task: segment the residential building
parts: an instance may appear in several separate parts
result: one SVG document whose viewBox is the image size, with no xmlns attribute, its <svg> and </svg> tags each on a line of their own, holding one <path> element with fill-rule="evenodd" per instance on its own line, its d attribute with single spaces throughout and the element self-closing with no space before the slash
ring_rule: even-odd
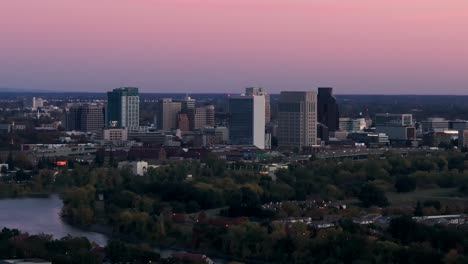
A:
<svg viewBox="0 0 468 264">
<path fill-rule="evenodd" d="M 117 88 L 112 91 L 107 93 L 106 123 L 106 127 L 117 127 L 122 128 L 124 127 L 130 130 L 134 130 L 139 128 L 139 105 L 140 101 L 138 88 L 134 87 L 120 87 L 122 88 Z"/>
<path fill-rule="evenodd" d="M 328 131 L 333 132 L 339 129 L 339 110 L 338 105 L 335 98 L 333 94 L 333 88 L 325 87 L 318 88 L 317 105 L 317 118 L 318 122 L 328 127 Z"/>
<path fill-rule="evenodd" d="M 236 145 L 253 145 L 263 150 L 265 146 L 265 96 L 252 96 L 240 95 L 238 96 L 230 96 L 229 101 L 230 116 L 229 125 L 230 143 Z"/>
<path fill-rule="evenodd" d="M 169 98 L 166 98 L 159 101 L 157 105 L 157 128 L 161 130 L 169 131 L 177 128 L 177 115 L 182 109 L 182 102 L 176 102 Z"/>
<path fill-rule="evenodd" d="M 92 104 L 77 104 L 72 106 L 66 111 L 65 118 L 65 127 L 67 131 L 72 131 L 95 132 L 100 132 L 104 127 L 104 108 L 102 105 Z"/>
<path fill-rule="evenodd" d="M 245 90 L 245 95 L 248 96 L 264 96 L 265 98 L 265 124 L 269 124 L 269 123 L 271 120 L 271 113 L 270 96 L 267 92 L 265 88 L 261 87 L 247 87 Z"/>
<path fill-rule="evenodd" d="M 317 144 L 317 93 L 312 91 L 284 91 L 286 92 L 281 92 L 278 107 L 278 143 L 279 147 L 288 148 L 297 148 L 301 149 L 305 147 L 311 147 Z"/>
</svg>

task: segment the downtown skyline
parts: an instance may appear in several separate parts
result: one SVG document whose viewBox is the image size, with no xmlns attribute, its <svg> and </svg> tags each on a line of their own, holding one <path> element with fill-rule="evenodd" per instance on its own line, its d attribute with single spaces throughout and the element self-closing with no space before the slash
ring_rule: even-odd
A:
<svg viewBox="0 0 468 264">
<path fill-rule="evenodd" d="M 93 1 L 67 2 L 56 0 L 30 1 L 7 1 L 2 2 L 0 13 L 0 24 L 9 26 L 2 28 L 2 48 L 0 52 L 0 87 L 78 92 L 103 92 L 119 86 L 138 86 L 143 93 L 165 93 L 169 92 L 190 93 L 233 93 L 244 87 L 255 85 L 264 86 L 271 94 L 286 90 L 309 90 L 321 86 L 335 87 L 336 94 L 468 94 L 468 78 L 465 73 L 468 63 L 468 39 L 466 35 L 468 3 L 460 0 L 440 1 L 384 1 L 356 0 L 351 3 L 335 0 L 250 1 L 176 0 L 142 1 L 137 4 L 133 1 Z"/>
</svg>

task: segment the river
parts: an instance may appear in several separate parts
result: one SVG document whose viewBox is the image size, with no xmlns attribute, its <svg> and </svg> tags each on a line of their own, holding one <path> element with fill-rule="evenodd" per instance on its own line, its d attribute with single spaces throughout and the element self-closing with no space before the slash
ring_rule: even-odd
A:
<svg viewBox="0 0 468 264">
<path fill-rule="evenodd" d="M 47 198 L 26 198 L 0 199 L 0 229 L 6 227 L 6 228 L 15 229 L 32 234 L 47 234 L 52 235 L 56 240 L 69 235 L 76 237 L 85 237 L 89 240 L 104 247 L 109 239 L 106 235 L 99 233 L 82 230 L 74 227 L 64 222 L 59 215 L 63 204 L 58 195 L 52 195 Z M 171 256 L 174 251 L 167 249 L 155 248 L 155 251 L 161 254 L 161 257 L 166 258 Z M 214 259 L 216 263 L 227 263 L 222 259 Z"/>
<path fill-rule="evenodd" d="M 98 233 L 86 231 L 76 228 L 62 221 L 60 214 L 63 203 L 57 195 L 52 195 L 47 198 L 26 198 L 4 199 L 0 199 L 0 228 L 6 227 L 11 229 L 15 228 L 21 231 L 31 234 L 41 234 L 39 233 L 49 234 L 58 239 L 69 235 L 77 237 L 85 237 L 89 240 L 101 245 L 105 245 L 108 239 L 105 235 Z"/>
</svg>

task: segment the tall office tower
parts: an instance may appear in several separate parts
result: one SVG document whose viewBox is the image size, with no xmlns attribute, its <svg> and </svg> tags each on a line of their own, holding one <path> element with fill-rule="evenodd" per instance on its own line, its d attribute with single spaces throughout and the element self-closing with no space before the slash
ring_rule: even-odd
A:
<svg viewBox="0 0 468 264">
<path fill-rule="evenodd" d="M 317 144 L 317 93 L 312 91 L 287 91 L 285 92 L 281 92 L 278 107 L 278 143 L 280 147 L 287 148 L 297 148 L 301 149 L 305 147 L 310 147 Z"/>
<path fill-rule="evenodd" d="M 206 112 L 206 127 L 214 127 L 215 125 L 215 109 L 214 105 L 207 105 L 205 106 Z"/>
<path fill-rule="evenodd" d="M 70 131 L 73 130 L 87 132 L 100 132 L 104 127 L 104 108 L 102 105 L 92 104 L 79 104 L 75 105 L 72 105 L 66 113 L 65 118 L 65 125 L 66 129 Z"/>
<path fill-rule="evenodd" d="M 189 131 L 189 121 L 188 116 L 186 113 L 182 113 L 177 114 L 177 127 L 180 131 L 185 132 Z"/>
<path fill-rule="evenodd" d="M 177 113 L 181 112 L 182 106 L 182 102 L 174 102 L 171 98 L 166 98 L 159 101 L 157 107 L 157 129 L 164 130 L 168 131 L 177 128 Z"/>
<path fill-rule="evenodd" d="M 253 145 L 261 149 L 265 148 L 265 96 L 230 96 L 229 101 L 230 117 L 229 126 L 230 143 L 236 145 Z"/>
<path fill-rule="evenodd" d="M 107 93 L 107 97 L 106 122 L 106 126 L 111 127 L 125 127 L 131 130 L 139 130 L 139 93 L 138 88 L 132 87 L 120 87 L 122 88 L 117 88 L 112 91 Z"/>
<path fill-rule="evenodd" d="M 194 108 L 196 109 L 195 110 L 193 116 L 193 124 L 191 128 L 194 129 L 199 129 L 207 127 L 214 127 L 215 117 L 215 109 L 213 105 L 204 105 L 206 106 Z"/>
<path fill-rule="evenodd" d="M 333 88 L 327 88 L 321 87 L 323 88 L 318 88 L 317 105 L 317 116 L 318 122 L 323 124 L 323 125 L 327 126 L 329 131 L 332 132 L 339 130 L 339 112 L 338 105 L 336 99 L 333 95 Z"/>
<path fill-rule="evenodd" d="M 181 101 L 182 105 L 182 112 L 187 113 L 192 110 L 195 109 L 196 105 L 196 100 L 188 96 L 187 96 Z"/>
<path fill-rule="evenodd" d="M 265 88 L 261 87 L 247 87 L 245 90 L 245 95 L 248 96 L 253 96 L 251 95 L 260 96 L 264 96 L 265 98 L 265 124 L 267 124 L 270 122 L 271 118 L 271 113 L 270 96 L 267 92 Z"/>
</svg>

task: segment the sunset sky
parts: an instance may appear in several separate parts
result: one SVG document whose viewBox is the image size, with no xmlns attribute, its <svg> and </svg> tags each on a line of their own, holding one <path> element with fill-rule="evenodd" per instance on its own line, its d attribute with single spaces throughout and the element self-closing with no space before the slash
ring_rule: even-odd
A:
<svg viewBox="0 0 468 264">
<path fill-rule="evenodd" d="M 239 92 L 247 85 L 262 85 L 272 93 L 284 90 L 305 90 L 323 86 L 335 87 L 335 92 L 343 94 L 360 93 L 383 94 L 468 94 L 468 0 L 0 0 L 0 87 L 70 91 L 106 91 L 119 86 L 137 86 L 144 92 Z"/>
</svg>

